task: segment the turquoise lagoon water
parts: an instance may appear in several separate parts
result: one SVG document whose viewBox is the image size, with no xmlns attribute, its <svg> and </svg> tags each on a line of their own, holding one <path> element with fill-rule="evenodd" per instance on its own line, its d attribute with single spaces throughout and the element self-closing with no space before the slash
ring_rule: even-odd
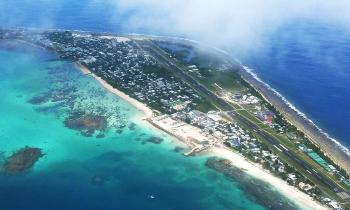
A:
<svg viewBox="0 0 350 210">
<path fill-rule="evenodd" d="M 56 59 L 55 55 L 43 50 L 12 42 L 0 44 L 0 150 L 3 161 L 15 151 L 26 146 L 41 148 L 45 154 L 30 171 L 15 175 L 0 175 L 0 208 L 5 210 L 16 209 L 137 209 L 260 209 L 269 208 L 265 193 L 257 191 L 257 187 L 260 183 L 245 175 L 243 180 L 228 179 L 224 175 L 205 166 L 206 157 L 185 158 L 178 150 L 178 145 L 174 143 L 172 138 L 133 121 L 139 113 L 135 108 L 105 90 L 91 77 L 84 75 L 71 64 Z M 95 133 L 89 138 L 77 131 L 65 127 L 64 121 L 71 113 L 86 112 L 99 114 L 107 118 L 108 128 L 102 133 Z M 268 196 L 271 200 L 277 198 L 289 205 L 287 209 L 295 206 L 286 201 L 283 197 L 272 193 Z M 148 138 L 156 136 L 165 140 L 160 144 L 149 143 Z M 102 138 L 96 138 L 99 134 L 103 134 Z"/>
</svg>

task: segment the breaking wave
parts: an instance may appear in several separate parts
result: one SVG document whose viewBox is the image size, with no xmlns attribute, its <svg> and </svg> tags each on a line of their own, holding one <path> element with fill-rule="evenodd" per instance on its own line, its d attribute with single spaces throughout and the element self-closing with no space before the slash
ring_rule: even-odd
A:
<svg viewBox="0 0 350 210">
<path fill-rule="evenodd" d="M 339 142 L 339 141 L 332 137 L 318 126 L 310 119 L 308 118 L 306 114 L 302 112 L 298 109 L 281 94 L 275 89 L 270 86 L 270 85 L 266 83 L 261 79 L 258 76 L 254 71 L 254 70 L 248 67 L 241 64 L 241 67 L 248 73 L 257 81 L 264 85 L 267 89 L 271 91 L 283 101 L 288 107 L 294 111 L 301 117 L 305 120 L 307 121 L 313 126 L 321 133 L 324 135 L 334 143 L 343 151 L 349 156 L 350 156 L 350 150 Z"/>
</svg>

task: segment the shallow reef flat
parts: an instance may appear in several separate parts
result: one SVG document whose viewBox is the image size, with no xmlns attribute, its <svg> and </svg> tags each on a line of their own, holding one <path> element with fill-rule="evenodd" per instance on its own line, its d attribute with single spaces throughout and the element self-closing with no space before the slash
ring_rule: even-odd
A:
<svg viewBox="0 0 350 210">
<path fill-rule="evenodd" d="M 9 50 L 0 48 L 0 61 L 2 65 L 0 73 L 0 95 L 0 146 L 5 158 L 3 162 L 9 169 L 20 172 L 10 176 L 0 175 L 2 208 L 7 209 L 128 209 L 188 209 L 189 205 L 195 209 L 265 209 L 263 200 L 251 192 L 255 186 L 245 186 L 240 177 L 228 178 L 206 166 L 207 156 L 189 158 L 182 156 L 182 149 L 172 137 L 145 126 L 134 119 L 141 114 L 137 109 L 106 90 L 90 76 L 83 74 L 71 64 L 55 60 L 55 56 L 47 52 L 24 52 L 16 47 Z M 81 135 L 81 130 L 94 129 L 93 138 Z M 64 124 L 69 118 L 71 129 Z M 19 150 L 27 145 L 32 149 Z M 10 161 L 17 167 L 11 167 Z"/>
</svg>

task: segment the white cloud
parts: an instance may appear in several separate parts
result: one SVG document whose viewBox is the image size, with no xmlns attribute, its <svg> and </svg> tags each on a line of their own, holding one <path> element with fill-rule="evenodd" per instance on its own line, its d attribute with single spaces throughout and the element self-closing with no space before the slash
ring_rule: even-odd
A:
<svg viewBox="0 0 350 210">
<path fill-rule="evenodd" d="M 82 11 L 87 11 L 79 16 L 81 20 L 98 17 L 98 13 L 105 18 L 107 14 L 112 13 L 111 23 L 119 23 L 109 25 L 117 25 L 129 32 L 140 32 L 184 36 L 221 47 L 233 47 L 237 49 L 247 50 L 261 46 L 265 38 L 280 26 L 294 19 L 309 19 L 319 21 L 326 21 L 337 25 L 337 27 L 350 28 L 350 0 L 90 0 L 69 2 L 69 0 L 23 0 L 19 1 L 0 0 L 0 19 L 4 25 L 14 25 L 24 23 L 28 24 L 28 20 L 33 21 L 33 26 L 54 28 L 56 24 L 63 25 L 60 11 L 73 5 Z M 87 16 L 93 9 L 97 14 L 93 17 Z M 107 5 L 109 11 L 103 11 Z M 32 13 L 36 19 L 32 20 Z"/>
<path fill-rule="evenodd" d="M 222 46 L 228 45 L 247 50 L 252 47 L 256 47 L 263 43 L 263 39 L 283 24 L 294 19 L 304 19 L 330 22 L 343 27 L 350 27 L 350 1 L 346 0 L 335 0 L 331 1 L 325 0 L 219 0 L 212 1 L 206 0 L 168 0 L 164 1 L 156 0 L 107 0 L 116 10 L 115 20 L 118 20 L 119 16 L 124 14 L 128 14 L 128 18 L 121 24 L 126 31 L 134 31 L 142 29 L 152 33 L 160 33 L 181 35 L 215 45 Z"/>
</svg>

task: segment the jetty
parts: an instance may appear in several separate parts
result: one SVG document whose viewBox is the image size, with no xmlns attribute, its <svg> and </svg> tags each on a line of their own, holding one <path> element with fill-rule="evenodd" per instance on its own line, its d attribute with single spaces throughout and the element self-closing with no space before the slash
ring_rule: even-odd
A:
<svg viewBox="0 0 350 210">
<path fill-rule="evenodd" d="M 208 149 L 218 143 L 219 139 L 212 136 L 209 137 L 204 134 L 201 130 L 194 126 L 178 120 L 174 119 L 167 115 L 162 115 L 151 118 L 146 118 L 145 120 L 155 127 L 172 136 L 178 139 L 185 144 L 191 149 L 183 154 L 186 156 L 192 156 L 198 153 Z"/>
</svg>

